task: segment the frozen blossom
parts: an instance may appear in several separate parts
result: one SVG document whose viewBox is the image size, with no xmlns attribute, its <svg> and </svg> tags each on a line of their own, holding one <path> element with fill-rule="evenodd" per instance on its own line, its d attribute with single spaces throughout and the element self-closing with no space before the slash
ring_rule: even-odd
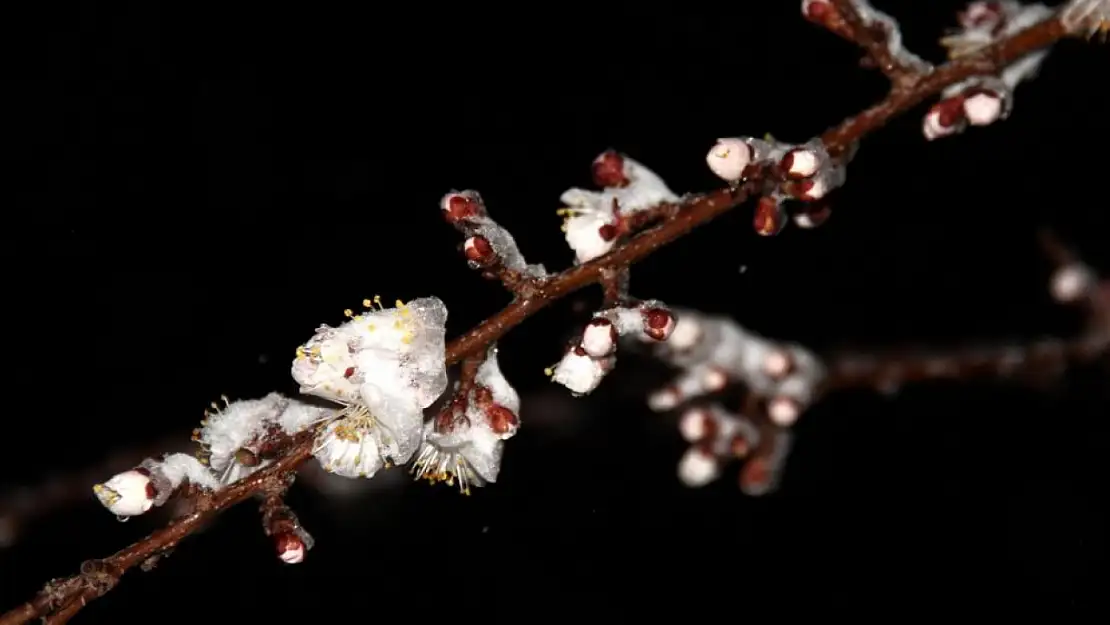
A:
<svg viewBox="0 0 1110 625">
<path fill-rule="evenodd" d="M 471 487 L 479 487 L 495 482 L 499 473 L 505 441 L 515 435 L 519 427 L 520 398 L 518 394 L 502 373 L 498 364 L 496 348 L 491 348 L 477 371 L 472 388 L 449 405 L 436 417 L 424 425 L 422 443 L 413 466 L 413 472 L 418 479 L 457 484 L 461 492 L 468 494 Z"/>
<path fill-rule="evenodd" d="M 346 477 L 370 477 L 382 467 L 408 462 L 420 444 L 424 409 L 433 403 L 446 389 L 445 338 L 446 307 L 438 298 L 420 298 L 406 304 L 398 300 L 394 308 L 386 308 L 377 299 L 363 301 L 365 310 L 358 313 L 347 311 L 350 321 L 336 328 L 322 326 L 308 342 L 298 349 L 291 372 L 303 391 L 343 405 L 336 419 L 327 424 L 317 439 L 314 454 L 326 470 Z"/>
<path fill-rule="evenodd" d="M 103 506 L 121 518 L 140 515 L 154 507 L 163 505 L 185 481 L 205 490 L 217 490 L 221 485 L 205 465 L 192 455 L 181 453 L 166 455 L 160 460 L 147 459 L 137 467 L 114 476 L 104 483 L 93 485 L 94 493 Z"/>
<path fill-rule="evenodd" d="M 558 212 L 564 217 L 563 228 L 568 245 L 575 251 L 577 263 L 588 262 L 610 251 L 619 237 L 627 231 L 626 217 L 668 202 L 675 202 L 679 199 L 658 175 L 632 158 L 613 151 L 607 151 L 594 160 L 594 182 L 603 187 L 601 191 L 572 188 L 562 193 L 561 200 L 566 206 Z"/>
</svg>

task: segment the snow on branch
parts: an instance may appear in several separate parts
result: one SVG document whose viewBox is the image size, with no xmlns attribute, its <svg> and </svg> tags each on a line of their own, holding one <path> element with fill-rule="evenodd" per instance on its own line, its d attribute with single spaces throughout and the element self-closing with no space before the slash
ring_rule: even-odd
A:
<svg viewBox="0 0 1110 625">
<path fill-rule="evenodd" d="M 678 197 L 656 174 L 627 155 L 609 149 L 590 165 L 598 191 L 571 189 L 562 194 L 565 239 L 575 255 L 574 265 L 556 274 L 526 262 L 511 234 L 491 218 L 476 191 L 452 191 L 441 200 L 442 216 L 464 235 L 463 252 L 471 265 L 515 294 L 512 303 L 452 341 L 445 341 L 446 304 L 433 296 L 385 307 L 380 297 L 368 299 L 339 326 L 321 325 L 296 352 L 290 371 L 305 399 L 277 396 L 215 404 L 193 437 L 201 445 L 194 455 L 176 453 L 149 459 L 98 484 L 94 493 L 109 511 L 124 518 L 145 513 L 175 497 L 188 505 L 167 526 L 110 556 L 84 563 L 76 576 L 54 580 L 28 602 L 0 616 L 0 625 L 18 625 L 39 617 L 60 624 L 112 588 L 129 569 L 147 568 L 226 509 L 251 498 L 259 501 L 263 529 L 283 563 L 301 563 L 314 543 L 283 499 L 300 466 L 313 459 L 331 473 L 360 480 L 405 463 L 417 478 L 457 485 L 462 492 L 497 481 L 505 445 L 520 428 L 520 398 L 498 365 L 496 344 L 501 337 L 545 307 L 587 286 L 602 286 L 606 300 L 550 372 L 553 380 L 579 396 L 592 392 L 615 364 L 618 349 L 645 350 L 679 370 L 674 382 L 648 399 L 655 410 L 670 410 L 695 401 L 680 419 L 680 433 L 693 445 L 679 463 L 679 479 L 694 486 L 716 478 L 727 460 L 742 459 L 739 486 L 752 496 L 770 492 L 779 484 L 792 441 L 791 427 L 823 393 L 855 384 L 885 389 L 922 377 L 976 373 L 1016 364 L 1036 369 L 1102 354 L 1110 326 L 1110 297 L 1090 270 L 1074 262 L 1062 263 L 1052 291 L 1058 298 L 1087 305 L 1093 321 L 1081 340 L 987 354 L 929 356 L 931 360 L 845 356 L 819 357 L 799 345 L 762 338 L 727 318 L 628 297 L 629 268 L 645 257 L 731 209 L 755 199 L 754 227 L 765 236 L 780 232 L 790 216 L 799 227 L 819 226 L 829 215 L 828 197 L 846 181 L 846 171 L 862 138 L 931 97 L 962 98 L 929 126 L 935 132 L 1004 118 L 1016 83 L 1032 75 L 1048 47 L 1066 37 L 1088 37 L 1107 30 L 1107 2 L 1070 1 L 1061 13 L 1008 3 L 974 3 L 959 17 L 962 30 L 950 37 L 950 61 L 936 68 L 904 48 L 896 20 L 862 0 L 804 0 L 803 15 L 864 49 L 869 62 L 892 80 L 885 99 L 819 136 L 795 144 L 743 136 L 719 140 L 705 158 L 709 168 L 729 185 L 715 191 Z M 436 414 L 426 414 L 448 389 L 447 367 L 460 366 L 459 381 Z"/>
</svg>

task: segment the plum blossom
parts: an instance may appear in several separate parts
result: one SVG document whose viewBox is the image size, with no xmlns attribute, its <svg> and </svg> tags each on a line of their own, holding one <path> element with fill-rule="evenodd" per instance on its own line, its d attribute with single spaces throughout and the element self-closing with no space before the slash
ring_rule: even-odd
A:
<svg viewBox="0 0 1110 625">
<path fill-rule="evenodd" d="M 303 392 L 344 405 L 318 436 L 314 454 L 327 471 L 347 477 L 372 477 L 380 468 L 408 462 L 420 444 L 424 409 L 433 403 L 446 389 L 445 338 L 446 307 L 437 297 L 420 298 L 406 304 L 398 300 L 394 308 L 385 308 L 378 297 L 362 302 L 367 310 L 357 313 L 346 311 L 349 321 L 338 327 L 321 326 L 310 340 L 298 349 L 291 372 Z"/>
<path fill-rule="evenodd" d="M 417 479 L 457 484 L 461 492 L 468 495 L 471 487 L 479 487 L 495 482 L 499 473 L 505 440 L 511 438 L 519 428 L 520 399 L 518 394 L 501 372 L 495 347 L 490 349 L 484 362 L 479 366 L 471 389 L 442 411 L 438 417 L 429 421 L 423 428 L 423 440 L 412 470 Z"/>
</svg>

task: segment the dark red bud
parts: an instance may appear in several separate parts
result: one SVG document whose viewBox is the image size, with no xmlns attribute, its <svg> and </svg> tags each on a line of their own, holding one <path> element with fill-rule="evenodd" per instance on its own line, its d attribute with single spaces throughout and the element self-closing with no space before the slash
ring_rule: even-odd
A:
<svg viewBox="0 0 1110 625">
<path fill-rule="evenodd" d="M 455 223 L 475 216 L 481 213 L 481 206 L 478 200 L 470 195 L 455 193 L 445 197 L 443 201 L 442 206 L 446 220 L 451 223 Z"/>
<path fill-rule="evenodd" d="M 513 430 L 518 425 L 518 417 L 511 411 L 507 408 L 498 404 L 494 404 L 487 409 L 485 414 L 487 415 L 489 425 L 494 432 L 498 434 L 505 434 Z"/>
<path fill-rule="evenodd" d="M 609 224 L 605 224 L 599 228 L 599 236 L 605 241 L 611 241 L 617 237 L 619 233 L 618 229 L 615 225 Z"/>
<path fill-rule="evenodd" d="M 758 202 L 753 221 L 753 225 L 757 233 L 764 236 L 771 236 L 779 234 L 786 225 L 786 216 L 785 211 L 779 202 L 773 198 L 764 196 Z M 803 182 L 803 184 L 808 182 L 812 183 L 811 179 Z"/>
<path fill-rule="evenodd" d="M 593 180 L 597 186 L 608 188 L 613 187 L 626 187 L 630 182 L 624 173 L 624 157 L 614 150 L 608 150 L 596 158 L 591 168 Z"/>
<path fill-rule="evenodd" d="M 495 256 L 492 246 L 488 240 L 484 237 L 479 235 L 469 238 L 464 244 L 464 252 L 467 259 L 477 264 L 482 265 L 487 263 L 493 260 Z"/>
</svg>

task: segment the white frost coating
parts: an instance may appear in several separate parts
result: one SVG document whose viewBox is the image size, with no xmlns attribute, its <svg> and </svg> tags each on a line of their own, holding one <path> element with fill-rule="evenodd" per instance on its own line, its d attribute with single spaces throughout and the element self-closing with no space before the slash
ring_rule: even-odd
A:
<svg viewBox="0 0 1110 625">
<path fill-rule="evenodd" d="M 487 388 L 491 391 L 494 401 L 514 413 L 520 413 L 520 400 L 519 395 L 503 374 L 499 366 L 496 347 L 492 347 L 487 351 L 487 356 L 476 373 L 475 382 L 479 385 Z"/>
<path fill-rule="evenodd" d="M 706 162 L 712 172 L 719 177 L 730 182 L 738 182 L 743 176 L 743 172 L 752 161 L 753 151 L 742 138 L 721 138 L 709 151 L 706 156 Z"/>
<path fill-rule="evenodd" d="M 1061 13 L 1061 22 L 1067 31 L 1074 34 L 1084 34 L 1090 37 L 1101 30 L 1105 32 L 1110 21 L 1110 0 L 1071 0 L 1063 9 Z"/>
<path fill-rule="evenodd" d="M 696 448 L 691 448 L 682 457 L 678 466 L 678 476 L 681 481 L 688 486 L 695 487 L 703 486 L 715 480 L 719 475 L 719 463 L 715 457 Z"/>
<path fill-rule="evenodd" d="M 651 208 L 666 202 L 675 202 L 679 199 L 657 174 L 628 156 L 623 155 L 623 173 L 630 183 L 623 187 L 612 187 L 597 191 L 575 188 L 568 189 L 560 197 L 566 208 L 559 212 L 565 216 L 564 228 L 568 245 L 575 251 L 577 262 L 583 263 L 607 253 L 612 246 L 612 241 L 605 241 L 598 232 L 603 225 L 616 225 L 622 217 Z"/>
<path fill-rule="evenodd" d="M 605 226 L 614 226 L 617 218 L 613 215 L 612 211 L 598 211 L 576 208 L 567 210 L 567 217 L 564 223 L 565 239 L 571 249 L 575 251 L 577 263 L 584 263 L 604 255 L 610 251 L 615 244 L 616 237 L 606 240 L 601 234 L 601 228 Z"/>
<path fill-rule="evenodd" d="M 400 464 L 408 461 L 420 445 L 424 410 L 446 390 L 445 341 L 446 307 L 438 298 L 420 298 L 388 309 L 367 300 L 363 305 L 372 309 L 360 313 L 338 328 L 321 327 L 309 342 L 299 348 L 292 370 L 293 377 L 301 386 L 301 391 L 344 404 L 344 408 L 317 440 L 316 457 L 326 469 L 344 476 L 370 476 L 387 462 Z"/>
<path fill-rule="evenodd" d="M 218 490 L 222 485 L 212 474 L 208 468 L 193 455 L 182 453 L 174 453 L 164 457 L 155 470 L 155 478 L 159 473 L 169 482 L 171 491 L 179 487 L 187 479 L 191 484 L 210 490 Z M 159 499 L 163 499 L 162 494 L 163 489 L 159 488 Z"/>
<path fill-rule="evenodd" d="M 474 226 L 474 232 L 488 240 L 494 252 L 499 258 L 504 267 L 530 277 L 541 278 L 548 274 L 543 264 L 528 264 L 511 234 L 503 227 L 487 216 L 479 216 L 469 220 Z"/>
<path fill-rule="evenodd" d="M 563 385 L 576 395 L 585 395 L 596 389 L 611 367 L 610 359 L 594 359 L 584 352 L 580 354 L 574 348 L 566 352 L 560 362 L 555 366 L 552 376 L 552 381 Z"/>
<path fill-rule="evenodd" d="M 104 483 L 94 485 L 93 490 L 101 504 L 111 512 L 119 516 L 136 516 L 146 513 L 154 504 L 154 498 L 148 495 L 148 491 L 151 481 L 147 475 L 135 470 L 129 470 L 116 475 Z"/>
<path fill-rule="evenodd" d="M 206 412 L 206 418 L 195 439 L 204 449 L 208 457 L 208 465 L 223 484 L 230 484 L 269 463 L 260 463 L 254 467 L 247 467 L 236 461 L 235 454 L 241 447 L 256 451 L 258 440 L 285 409 L 290 400 L 277 393 L 271 393 L 261 399 L 226 402 L 222 409 L 214 402 L 212 411 Z"/>
</svg>

